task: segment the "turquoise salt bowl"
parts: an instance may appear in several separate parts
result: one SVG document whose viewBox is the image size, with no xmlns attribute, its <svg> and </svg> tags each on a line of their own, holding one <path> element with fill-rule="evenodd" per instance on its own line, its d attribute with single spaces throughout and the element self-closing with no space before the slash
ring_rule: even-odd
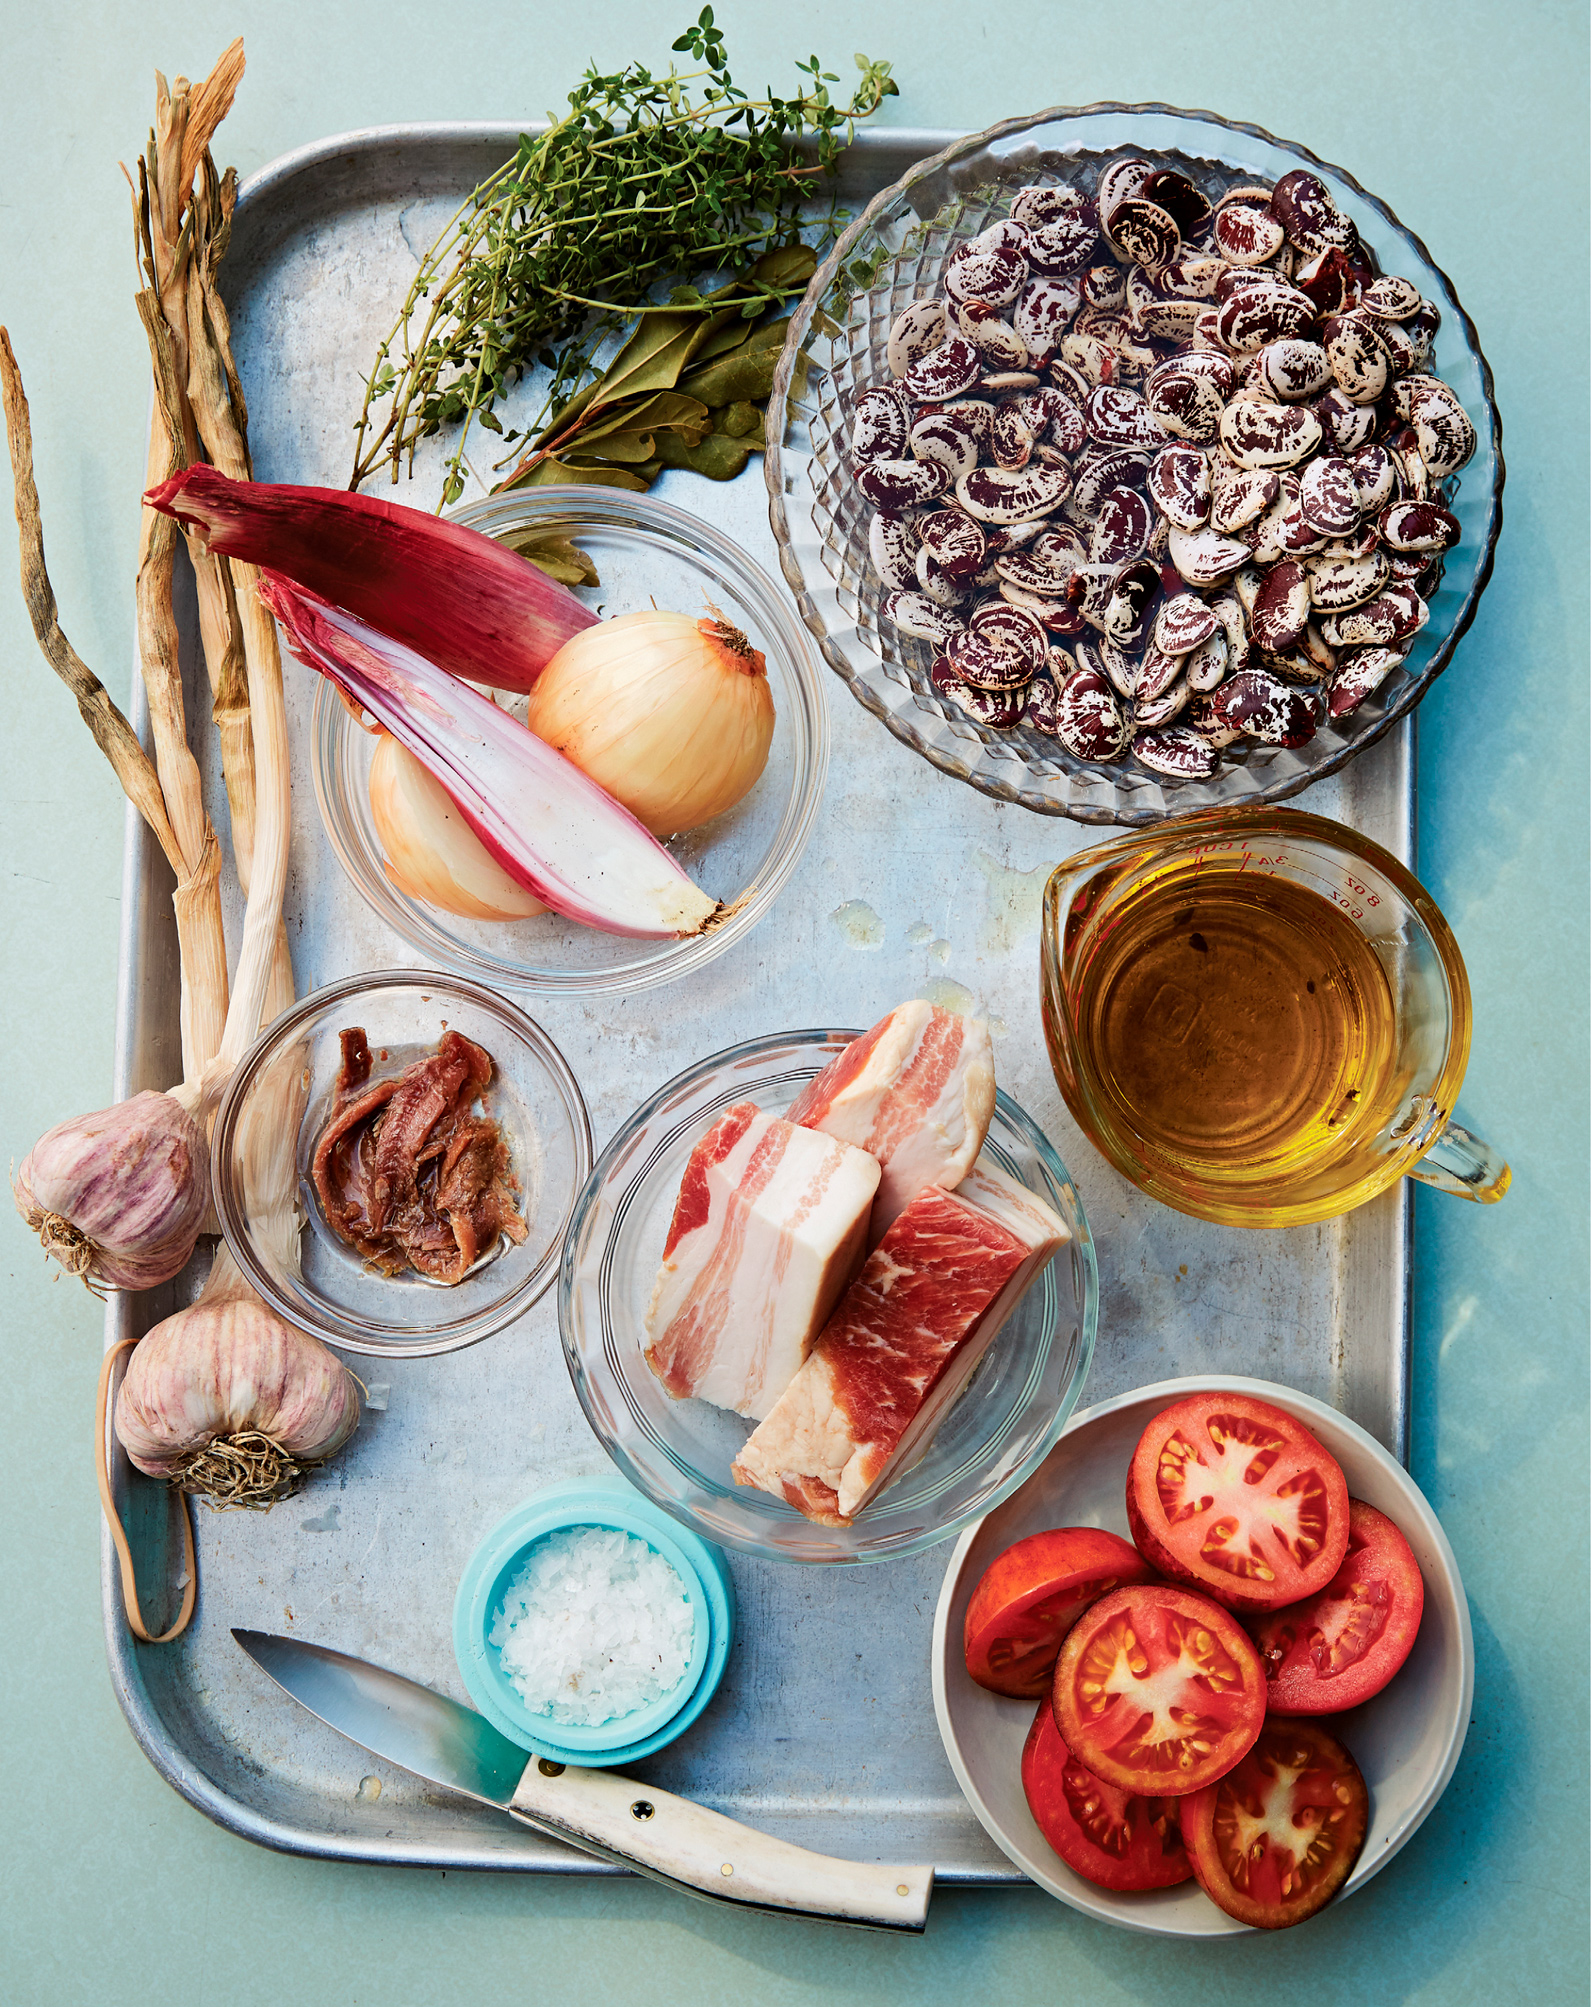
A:
<svg viewBox="0 0 1591 2007">
<path fill-rule="evenodd" d="M 721 1681 L 733 1635 L 736 1599 L 723 1552 L 668 1516 L 616 1474 L 577 1478 L 550 1486 L 518 1506 L 483 1539 L 466 1566 L 455 1597 L 453 1631 L 457 1663 L 474 1705 L 505 1735 L 535 1755 L 570 1765 L 609 1767 L 634 1762 L 664 1747 L 697 1720 Z M 549 1533 L 587 1526 L 618 1530 L 643 1540 L 676 1570 L 690 1599 L 695 1619 L 692 1657 L 676 1687 L 652 1703 L 604 1723 L 587 1726 L 559 1723 L 529 1709 L 507 1677 L 488 1634 L 529 1548 Z"/>
</svg>

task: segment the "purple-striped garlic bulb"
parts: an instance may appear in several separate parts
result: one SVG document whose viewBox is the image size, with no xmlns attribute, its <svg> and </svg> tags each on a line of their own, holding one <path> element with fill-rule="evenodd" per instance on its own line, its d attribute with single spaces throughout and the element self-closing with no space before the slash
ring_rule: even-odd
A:
<svg viewBox="0 0 1591 2007">
<path fill-rule="evenodd" d="M 203 1132 L 193 1117 L 172 1094 L 146 1091 L 114 1106 L 58 1124 L 37 1142 L 12 1179 L 16 1207 L 52 1258 L 92 1288 L 144 1289 L 168 1281 L 180 1272 L 192 1254 L 209 1202 L 208 1151 Z"/>
<path fill-rule="evenodd" d="M 320 1341 L 274 1315 L 246 1285 L 223 1247 L 201 1299 L 157 1325 L 133 1348 L 115 1407 L 115 1432 L 136 1468 L 222 1506 L 268 1507 L 296 1490 L 308 1472 L 341 1449 L 360 1421 L 359 1381 Z"/>
</svg>

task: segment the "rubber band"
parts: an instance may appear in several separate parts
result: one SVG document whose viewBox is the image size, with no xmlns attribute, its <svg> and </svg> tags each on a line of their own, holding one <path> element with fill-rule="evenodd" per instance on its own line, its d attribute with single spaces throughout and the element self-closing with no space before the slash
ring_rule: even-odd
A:
<svg viewBox="0 0 1591 2007">
<path fill-rule="evenodd" d="M 188 1502 L 181 1492 L 174 1493 L 183 1528 L 187 1578 L 182 1606 L 172 1627 L 157 1635 L 150 1632 L 142 1619 L 132 1553 L 112 1497 L 110 1478 L 110 1441 L 107 1427 L 109 1386 L 118 1358 L 140 1341 L 136 1339 L 122 1339 L 107 1351 L 100 1371 L 97 1403 L 96 1473 L 103 1511 L 119 1557 L 125 1611 L 130 1628 L 137 1639 L 157 1645 L 172 1641 L 187 1628 L 195 1608 L 197 1585 L 196 1550 Z"/>
</svg>

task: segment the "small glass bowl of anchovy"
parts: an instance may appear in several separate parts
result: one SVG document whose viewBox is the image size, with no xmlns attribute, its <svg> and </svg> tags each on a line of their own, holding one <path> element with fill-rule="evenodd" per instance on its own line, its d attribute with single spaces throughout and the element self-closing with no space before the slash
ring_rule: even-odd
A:
<svg viewBox="0 0 1591 2007">
<path fill-rule="evenodd" d="M 1348 173 L 1258 129 L 1164 107 L 1108 105 L 1018 119 L 955 143 L 878 196 L 835 246 L 793 318 L 771 405 L 787 418 L 764 463 L 782 568 L 825 658 L 867 708 L 931 763 L 993 796 L 1088 823 L 1147 824 L 1188 810 L 1282 799 L 1336 771 L 1410 711 L 1451 657 L 1492 571 L 1504 473 L 1492 377 L 1467 313 L 1417 237 Z"/>
</svg>

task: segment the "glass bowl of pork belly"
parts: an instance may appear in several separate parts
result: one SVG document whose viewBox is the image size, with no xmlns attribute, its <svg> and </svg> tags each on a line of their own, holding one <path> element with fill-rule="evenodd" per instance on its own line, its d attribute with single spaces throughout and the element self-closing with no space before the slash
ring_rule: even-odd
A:
<svg viewBox="0 0 1591 2007">
<path fill-rule="evenodd" d="M 211 1143 L 213 1192 L 227 1252 L 248 1283 L 280 1317 L 343 1350 L 384 1358 L 427 1356 L 460 1349 L 506 1328 L 547 1292 L 557 1272 L 563 1234 L 593 1161 L 590 1127 L 580 1087 L 557 1045 L 524 1013 L 480 985 L 402 969 L 350 977 L 316 992 L 279 1016 L 245 1056 L 221 1100 Z"/>
<path fill-rule="evenodd" d="M 1095 1339 L 1099 1283 L 1092 1240 L 1071 1176 L 1036 1122 L 994 1084 L 985 1026 L 915 1002 L 864 1034 L 825 1028 L 778 1033 L 731 1047 L 682 1072 L 639 1108 L 603 1152 L 576 1204 L 564 1250 L 558 1309 L 567 1363 L 586 1417 L 618 1467 L 650 1498 L 711 1540 L 754 1556 L 804 1563 L 861 1563 L 910 1554 L 952 1537 L 1020 1486 L 1051 1448 L 1081 1394 Z M 870 1090 L 883 1070 L 892 1084 L 883 1099 Z"/>
</svg>

